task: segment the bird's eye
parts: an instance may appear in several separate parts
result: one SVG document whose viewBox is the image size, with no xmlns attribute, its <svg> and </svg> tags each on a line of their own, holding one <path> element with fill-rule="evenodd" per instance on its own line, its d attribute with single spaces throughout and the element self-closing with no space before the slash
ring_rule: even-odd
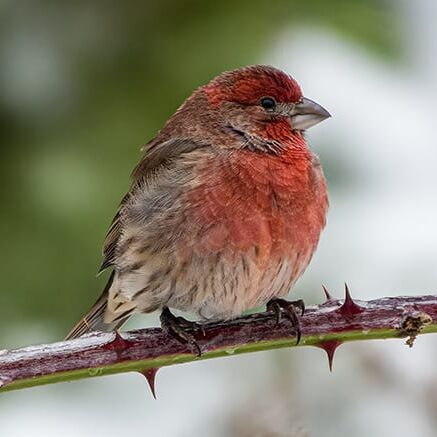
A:
<svg viewBox="0 0 437 437">
<path fill-rule="evenodd" d="M 271 97 L 263 97 L 260 102 L 261 105 L 264 109 L 268 110 L 272 110 L 276 107 L 276 103 L 274 99 Z"/>
</svg>

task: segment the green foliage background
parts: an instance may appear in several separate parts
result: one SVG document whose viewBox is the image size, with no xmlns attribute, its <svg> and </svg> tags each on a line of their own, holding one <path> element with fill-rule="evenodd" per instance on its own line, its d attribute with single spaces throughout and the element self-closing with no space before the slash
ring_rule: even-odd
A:
<svg viewBox="0 0 437 437">
<path fill-rule="evenodd" d="M 31 2 L 3 2 L 0 6 L 0 235 L 1 247 L 0 258 L 1 334 L 4 347 L 12 327 L 43 324 L 52 328 L 53 338 L 60 338 L 94 300 L 103 285 L 104 277 L 95 278 L 100 259 L 100 248 L 110 221 L 118 203 L 129 184 L 128 175 L 138 159 L 140 146 L 151 138 L 192 89 L 224 70 L 262 61 L 262 56 L 285 29 L 319 25 L 358 42 L 381 56 L 394 57 L 398 54 L 399 29 L 391 10 L 393 4 L 375 0 L 249 1 L 166 0 L 142 2 L 53 1 L 40 0 Z M 56 83 L 41 82 L 49 91 L 47 99 L 29 96 L 22 102 L 8 89 L 8 59 L 23 51 L 23 45 L 32 49 L 23 52 L 23 73 L 31 83 L 35 71 L 44 78 L 45 60 L 37 55 L 47 53 L 62 67 Z"/>
</svg>

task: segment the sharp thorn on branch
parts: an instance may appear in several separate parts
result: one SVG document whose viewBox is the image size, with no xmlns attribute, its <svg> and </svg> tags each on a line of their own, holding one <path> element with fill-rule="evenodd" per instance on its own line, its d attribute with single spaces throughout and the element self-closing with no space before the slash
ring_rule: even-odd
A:
<svg viewBox="0 0 437 437">
<path fill-rule="evenodd" d="M 364 311 L 364 308 L 360 306 L 355 302 L 351 296 L 349 288 L 347 284 L 345 282 L 345 297 L 344 301 L 342 305 L 338 310 L 344 317 L 349 318 L 350 318 Z"/>
<path fill-rule="evenodd" d="M 143 371 L 138 372 L 143 375 L 146 379 L 152 394 L 155 400 L 156 400 L 155 382 L 156 378 L 156 374 L 159 369 L 160 368 L 150 368 Z"/>
<path fill-rule="evenodd" d="M 321 342 L 319 345 L 316 346 L 322 349 L 326 352 L 328 360 L 329 369 L 332 373 L 333 365 L 333 361 L 335 353 L 337 349 L 342 343 L 341 341 L 335 340 L 329 340 Z"/>
<path fill-rule="evenodd" d="M 335 300 L 334 298 L 329 291 L 325 285 L 322 285 L 323 290 L 326 297 L 326 303 L 329 302 L 333 302 Z"/>
</svg>

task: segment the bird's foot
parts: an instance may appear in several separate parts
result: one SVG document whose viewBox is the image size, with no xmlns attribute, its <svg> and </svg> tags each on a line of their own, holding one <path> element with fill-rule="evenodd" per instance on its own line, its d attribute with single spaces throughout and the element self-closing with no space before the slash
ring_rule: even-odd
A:
<svg viewBox="0 0 437 437">
<path fill-rule="evenodd" d="M 276 321 L 277 326 L 280 322 L 283 315 L 291 322 L 296 333 L 296 344 L 299 344 L 301 337 L 301 331 L 299 319 L 296 310 L 300 310 L 300 316 L 303 316 L 305 311 L 305 306 L 303 300 L 292 301 L 288 301 L 283 299 L 276 298 L 269 301 L 266 306 L 267 311 L 274 313 Z"/>
<path fill-rule="evenodd" d="M 161 325 L 162 329 L 183 343 L 186 343 L 195 354 L 200 357 L 202 353 L 200 348 L 192 332 L 200 332 L 204 337 L 205 335 L 204 327 L 201 324 L 187 320 L 182 317 L 178 317 L 172 314 L 168 308 L 165 306 L 160 316 Z"/>
</svg>

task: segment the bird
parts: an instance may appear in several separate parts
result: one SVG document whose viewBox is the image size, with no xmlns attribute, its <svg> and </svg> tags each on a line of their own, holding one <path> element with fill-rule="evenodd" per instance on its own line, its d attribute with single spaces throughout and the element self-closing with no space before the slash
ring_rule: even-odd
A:
<svg viewBox="0 0 437 437">
<path fill-rule="evenodd" d="M 200 326 L 199 321 L 226 321 L 238 317 L 246 311 L 264 305 L 274 314 L 278 324 L 283 315 L 292 322 L 299 342 L 300 329 L 297 311 L 303 313 L 304 307 L 302 300 L 288 302 L 285 298 L 310 262 L 325 224 L 328 207 L 327 186 L 319 158 L 306 144 L 305 130 L 330 117 L 329 112 L 317 103 L 304 96 L 298 82 L 284 71 L 268 65 L 255 65 L 224 72 L 194 91 L 167 121 L 155 137 L 144 146 L 144 154 L 132 173 L 130 189 L 121 202 L 104 241 L 103 260 L 99 272 L 110 270 L 109 280 L 102 293 L 90 310 L 67 335 L 68 340 L 92 331 L 114 332 L 133 314 L 160 311 L 161 326 L 182 341 L 199 350 L 192 331 Z M 174 310 L 195 314 L 198 321 L 191 321 L 174 315 Z"/>
</svg>

